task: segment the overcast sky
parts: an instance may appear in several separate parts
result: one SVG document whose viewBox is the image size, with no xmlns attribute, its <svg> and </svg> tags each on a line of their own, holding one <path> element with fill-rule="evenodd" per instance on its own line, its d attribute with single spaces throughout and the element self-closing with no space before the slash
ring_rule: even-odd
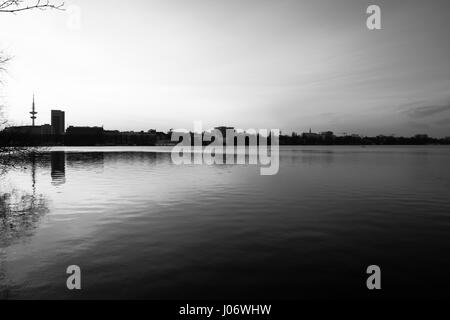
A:
<svg viewBox="0 0 450 320">
<path fill-rule="evenodd" d="M 241 128 L 280 128 L 283 132 L 332 130 L 336 133 L 383 134 L 411 135 L 417 133 L 428 133 L 435 136 L 450 136 L 450 0 L 421 1 L 309 0 L 136 0 L 130 1 L 98 0 L 66 1 L 67 12 L 25 12 L 18 15 L 0 15 L 0 49 L 14 57 L 9 66 L 6 82 L 0 89 L 8 107 L 8 115 L 17 124 L 28 124 L 32 95 L 35 91 L 39 124 L 50 123 L 50 109 L 66 110 L 66 125 L 103 125 L 105 129 L 138 130 L 180 128 L 192 129 L 194 120 L 202 120 L 205 126 L 229 125 Z M 366 27 L 366 9 L 369 4 L 378 4 L 381 8 L 382 30 L 369 31 Z M 80 28 L 75 24 L 78 10 L 80 14 Z"/>
</svg>

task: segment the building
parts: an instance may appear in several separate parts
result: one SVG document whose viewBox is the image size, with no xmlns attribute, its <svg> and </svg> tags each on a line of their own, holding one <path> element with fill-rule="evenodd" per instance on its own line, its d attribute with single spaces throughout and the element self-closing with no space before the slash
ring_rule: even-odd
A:
<svg viewBox="0 0 450 320">
<path fill-rule="evenodd" d="M 90 127 L 84 126 L 79 127 L 73 126 L 69 126 L 67 129 L 67 135 L 81 135 L 79 136 L 88 135 L 103 135 L 104 131 L 105 130 L 101 127 Z"/>
<path fill-rule="evenodd" d="M 333 140 L 335 137 L 334 133 L 331 131 L 324 131 L 326 132 L 321 132 L 320 135 L 322 138 L 322 139 L 326 140 L 330 141 L 328 140 Z"/>
<path fill-rule="evenodd" d="M 313 133 L 311 129 L 309 129 L 309 132 L 306 132 L 302 133 L 302 137 L 305 139 L 319 139 L 320 137 L 320 135 L 316 133 Z"/>
<path fill-rule="evenodd" d="M 65 112 L 60 110 L 51 110 L 51 124 L 54 136 L 55 135 L 63 135 L 65 132 Z"/>
<path fill-rule="evenodd" d="M 91 127 L 83 126 L 81 127 L 69 126 L 64 137 L 64 145 L 75 146 L 100 145 L 104 144 L 104 131 L 103 127 Z"/>
<path fill-rule="evenodd" d="M 8 134 L 25 135 L 37 135 L 35 136 L 44 135 L 50 135 L 52 132 L 52 128 L 49 124 L 45 124 L 41 126 L 17 126 L 9 127 L 5 128 L 5 132 L 10 133 Z"/>
<path fill-rule="evenodd" d="M 48 124 L 45 124 L 41 126 L 41 135 L 51 135 L 52 133 L 52 126 Z"/>
</svg>

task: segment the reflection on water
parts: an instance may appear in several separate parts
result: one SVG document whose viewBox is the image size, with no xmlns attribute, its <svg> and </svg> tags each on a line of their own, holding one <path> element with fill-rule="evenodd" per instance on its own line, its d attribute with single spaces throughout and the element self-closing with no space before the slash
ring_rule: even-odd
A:
<svg viewBox="0 0 450 320">
<path fill-rule="evenodd" d="M 43 195 L 36 192 L 36 170 L 37 162 L 36 155 L 32 154 L 28 159 L 29 170 L 31 174 L 31 191 L 22 190 L 17 188 L 11 188 L 8 190 L 4 190 L 3 182 L 4 177 L 0 177 L 2 183 L 0 190 L 0 299 L 4 299 L 9 297 L 9 281 L 7 273 L 4 269 L 4 263 L 7 258 L 4 250 L 21 240 L 27 239 L 33 235 L 41 219 L 48 211 L 47 200 Z"/>
<path fill-rule="evenodd" d="M 27 235 L 31 235 L 33 231 L 36 227 L 42 215 L 48 211 L 44 195 L 36 193 L 36 168 L 39 160 L 36 154 L 32 154 L 26 159 L 21 160 L 26 162 L 20 165 L 25 165 L 30 173 L 31 187 L 31 191 L 22 190 L 18 188 L 11 188 L 8 190 L 3 190 L 3 183 L 0 191 L 0 247 L 4 247 L 13 241 Z M 53 170 L 53 161 L 52 168 Z"/>
<path fill-rule="evenodd" d="M 51 172 L 52 182 L 54 185 L 58 185 L 66 183 L 65 182 L 65 156 L 66 158 L 65 152 L 52 152 L 51 155 Z"/>
<path fill-rule="evenodd" d="M 301 298 L 328 297 L 365 297 L 369 294 L 365 288 L 365 268 L 371 264 L 379 264 L 382 270 L 383 295 L 387 297 L 412 296 L 447 297 L 450 289 L 450 259 L 446 253 L 450 251 L 450 167 L 450 147 L 287 147 L 280 150 L 280 174 L 273 176 L 259 176 L 259 167 L 248 165 L 174 165 L 167 150 L 147 148 L 70 148 L 30 158 L 26 168 L 13 170 L 1 180 L 0 297 L 19 298 Z M 72 263 L 81 266 L 83 289 L 79 292 L 67 291 L 65 268 Z"/>
<path fill-rule="evenodd" d="M 3 247 L 10 245 L 13 241 L 22 237 L 32 234 L 42 216 L 48 211 L 46 204 L 46 200 L 43 195 L 37 195 L 33 193 L 28 193 L 21 190 L 14 189 L 9 192 L 0 194 L 0 245 Z"/>
</svg>

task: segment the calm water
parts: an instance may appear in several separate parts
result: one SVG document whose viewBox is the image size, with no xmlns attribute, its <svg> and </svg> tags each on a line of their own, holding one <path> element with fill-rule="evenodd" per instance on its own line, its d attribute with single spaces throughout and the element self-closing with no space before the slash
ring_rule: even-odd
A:
<svg viewBox="0 0 450 320">
<path fill-rule="evenodd" d="M 450 147 L 286 147 L 281 150 L 279 175 L 259 176 L 259 167 L 252 165 L 174 165 L 164 148 L 66 148 L 64 152 L 53 152 L 13 170 L 1 177 L 0 220 L 0 298 L 282 298 L 363 297 L 376 295 L 382 297 L 450 297 Z M 382 272 L 382 292 L 368 292 L 365 286 L 367 265 L 378 264 Z M 66 290 L 66 268 L 74 263 L 82 269 L 82 290 L 77 292 Z"/>
</svg>

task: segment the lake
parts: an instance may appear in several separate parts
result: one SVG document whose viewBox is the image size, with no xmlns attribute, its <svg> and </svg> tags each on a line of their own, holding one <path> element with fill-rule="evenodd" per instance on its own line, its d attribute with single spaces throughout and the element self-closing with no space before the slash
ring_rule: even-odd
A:
<svg viewBox="0 0 450 320">
<path fill-rule="evenodd" d="M 404 297 L 450 297 L 450 148 L 445 146 L 288 146 L 280 148 L 280 166 L 278 175 L 262 176 L 257 165 L 174 165 L 166 147 L 125 147 L 55 148 L 31 161 L 23 163 L 0 177 L 0 298 L 19 299 L 25 298 L 56 299 L 126 298 L 175 299 L 265 298 L 270 299 Z M 380 266 L 382 290 L 375 292 L 366 288 L 366 267 L 374 264 Z M 66 286 L 66 267 L 77 264 L 81 269 L 82 289 L 70 291 Z"/>
</svg>

